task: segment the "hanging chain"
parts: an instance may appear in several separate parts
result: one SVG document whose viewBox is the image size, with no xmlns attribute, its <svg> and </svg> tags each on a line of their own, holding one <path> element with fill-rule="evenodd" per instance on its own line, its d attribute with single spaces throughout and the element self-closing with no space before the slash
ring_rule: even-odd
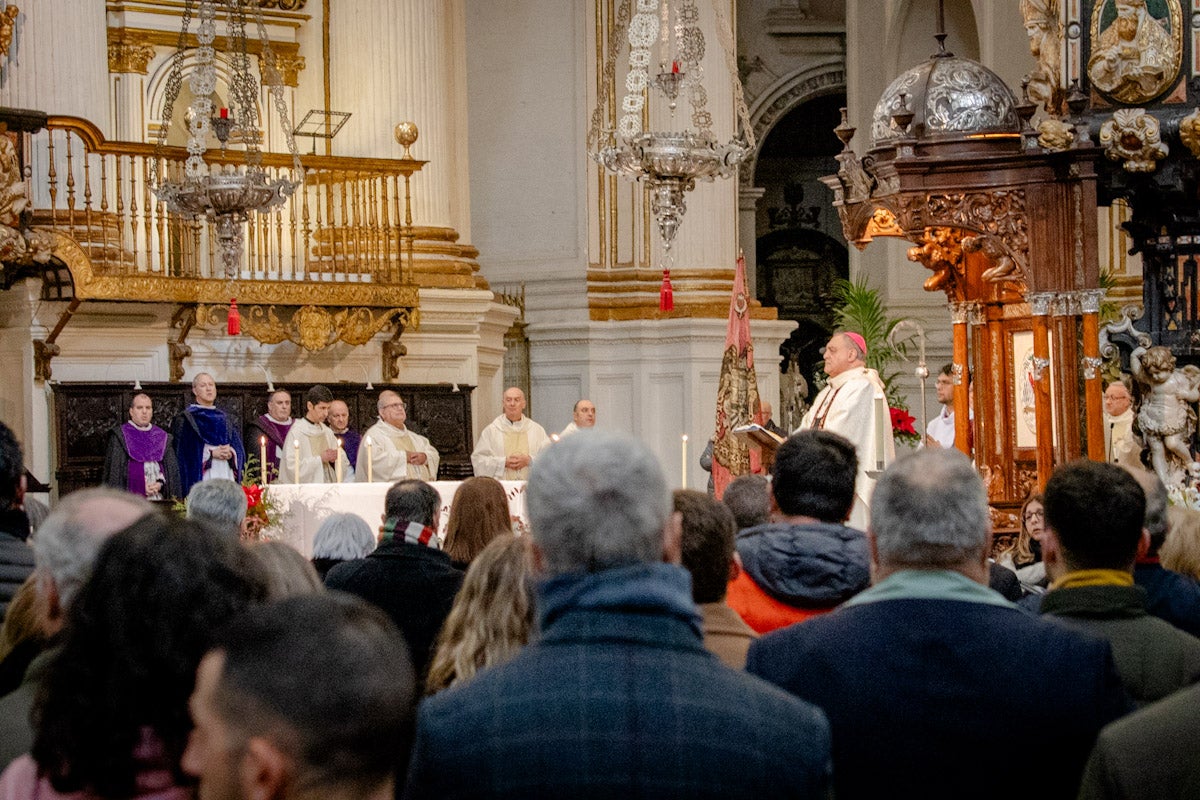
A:
<svg viewBox="0 0 1200 800">
<path fill-rule="evenodd" d="M 602 127 L 605 108 L 615 82 L 615 71 L 620 49 L 631 18 L 632 0 L 621 0 L 610 35 L 609 41 L 601 76 L 601 84 L 598 94 L 597 103 L 592 114 L 587 141 L 587 148 L 589 152 L 598 147 Z M 601 35 L 601 31 L 597 30 L 597 36 Z"/>
<path fill-rule="evenodd" d="M 173 114 L 174 105 L 177 100 L 182 83 L 182 70 L 187 44 L 187 34 L 192 14 L 194 0 L 186 0 L 181 17 L 182 21 L 176 52 L 173 56 L 166 83 L 162 116 L 155 143 L 155 152 L 150 164 L 151 187 L 156 187 L 161 183 L 160 164 Z"/>
<path fill-rule="evenodd" d="M 756 138 L 744 96 L 744 92 L 737 67 L 732 39 L 732 29 L 727 22 L 721 8 L 721 0 L 713 0 L 713 7 L 716 15 L 718 40 L 722 48 L 728 70 L 731 77 L 737 115 L 741 123 L 747 144 L 748 150 L 753 151 L 756 147 Z"/>
<path fill-rule="evenodd" d="M 288 112 L 284 96 L 282 79 L 275 64 L 275 56 L 268 37 L 262 13 L 261 5 L 256 3 L 253 7 L 256 26 L 262 45 L 262 51 L 260 55 L 260 65 L 271 96 L 281 121 L 282 130 L 288 150 L 293 159 L 294 178 L 298 181 L 302 181 L 304 172 L 295 142 L 293 129 Z"/>
</svg>

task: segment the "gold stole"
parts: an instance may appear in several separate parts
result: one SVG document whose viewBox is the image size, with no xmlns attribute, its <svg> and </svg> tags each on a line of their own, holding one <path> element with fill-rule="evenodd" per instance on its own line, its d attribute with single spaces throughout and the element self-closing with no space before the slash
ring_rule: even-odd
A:
<svg viewBox="0 0 1200 800">
<path fill-rule="evenodd" d="M 521 455 L 529 455 L 529 437 L 525 431 L 504 431 L 504 456 Z M 528 480 L 529 467 L 514 470 L 506 467 L 504 473 L 504 480 Z"/>
<path fill-rule="evenodd" d="M 405 460 L 405 476 L 428 481 L 431 477 L 428 463 L 420 465 L 407 462 L 407 452 L 417 452 L 412 440 L 407 432 L 396 434 L 389 433 L 389 439 L 397 450 L 401 451 Z"/>
</svg>

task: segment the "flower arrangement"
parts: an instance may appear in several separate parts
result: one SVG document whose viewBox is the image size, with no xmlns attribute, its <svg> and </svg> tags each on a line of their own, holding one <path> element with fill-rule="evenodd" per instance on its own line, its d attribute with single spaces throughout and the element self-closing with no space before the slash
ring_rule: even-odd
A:
<svg viewBox="0 0 1200 800">
<path fill-rule="evenodd" d="M 246 526 L 243 535 L 243 539 L 255 541 L 270 538 L 266 532 L 279 521 L 279 511 L 275 502 L 269 495 L 259 481 L 258 459 L 249 455 L 245 468 L 242 473 L 241 487 L 247 502 Z M 180 515 L 185 515 L 187 508 L 186 499 L 175 501 L 171 510 Z"/>
</svg>

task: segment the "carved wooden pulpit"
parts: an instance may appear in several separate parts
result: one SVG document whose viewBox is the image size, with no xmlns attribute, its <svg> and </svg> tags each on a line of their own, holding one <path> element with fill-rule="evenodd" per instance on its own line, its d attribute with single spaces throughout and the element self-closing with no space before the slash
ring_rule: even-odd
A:
<svg viewBox="0 0 1200 800">
<path fill-rule="evenodd" d="M 998 76 L 978 63 L 942 52 L 897 78 L 879 100 L 872 123 L 872 149 L 861 160 L 849 146 L 854 133 L 845 118 L 836 131 L 844 143 L 838 173 L 823 180 L 833 191 L 846 237 L 861 249 L 877 236 L 901 237 L 914 243 L 907 256 L 933 272 L 924 281 L 925 290 L 945 292 L 952 321 L 955 408 L 973 407 L 974 415 L 956 413 L 956 446 L 974 459 L 986 483 L 997 529 L 1016 527 L 1015 509 L 1030 490 L 1043 488 L 1055 464 L 1083 456 L 1103 460 L 1103 443 L 1098 322 L 1100 299 L 1096 247 L 1096 149 L 1086 145 L 1058 151 L 1043 150 L 1028 123 L 1033 105 L 1019 102 Z"/>
</svg>

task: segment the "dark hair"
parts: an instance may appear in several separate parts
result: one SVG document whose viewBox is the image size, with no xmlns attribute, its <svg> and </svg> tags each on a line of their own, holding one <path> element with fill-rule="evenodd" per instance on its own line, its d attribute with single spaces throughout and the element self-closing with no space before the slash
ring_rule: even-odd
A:
<svg viewBox="0 0 1200 800">
<path fill-rule="evenodd" d="M 682 565 L 692 574 L 692 592 L 694 603 L 717 603 L 725 597 L 730 563 L 733 556 L 736 527 L 732 512 L 721 502 L 709 497 L 706 493 L 693 490 L 675 490 L 673 494 L 674 510 L 682 513 Z"/>
<path fill-rule="evenodd" d="M 162 748 L 162 760 L 174 770 L 176 782 L 186 781 L 178 767 L 192 727 L 187 705 L 198 665 L 218 628 L 250 605 L 266 598 L 266 583 L 261 569 L 247 550 L 231 539 L 209 535 L 193 522 L 150 514 L 109 539 L 100 550 L 92 575 L 69 607 L 61 653 L 51 664 L 34 707 L 35 737 L 31 755 L 58 792 L 84 791 L 103 797 L 132 797 L 139 768 L 134 755 L 148 728 Z"/>
<path fill-rule="evenodd" d="M 507 494 L 501 483 L 492 477 L 477 476 L 464 480 L 456 490 L 451 505 L 443 549 L 455 562 L 469 564 L 497 534 L 512 532 Z"/>
<path fill-rule="evenodd" d="M 331 391 L 323 385 L 314 385 L 305 393 L 305 401 L 307 405 L 316 405 L 320 403 L 331 403 L 334 397 Z"/>
<path fill-rule="evenodd" d="M 765 476 L 754 474 L 739 476 L 727 486 L 721 500 L 732 512 L 738 530 L 743 530 L 768 522 L 770 514 L 770 484 Z"/>
<path fill-rule="evenodd" d="M 24 473 L 24 466 L 22 448 L 13 431 L 0 421 L 0 510 L 6 510 L 16 504 L 21 479 Z"/>
<path fill-rule="evenodd" d="M 237 618 L 218 637 L 213 648 L 223 656 L 222 673 L 213 698 L 218 716 L 242 737 L 265 736 L 295 762 L 298 783 L 307 787 L 350 787 L 354 796 L 367 796 L 394 774 L 403 775 L 411 741 L 417 683 L 407 647 L 390 619 L 374 606 L 349 594 L 301 595 L 253 609 Z"/>
<path fill-rule="evenodd" d="M 940 370 L 939 375 L 953 376 L 953 362 L 945 364 Z M 968 366 L 967 371 L 967 381 L 969 385 L 972 380 L 972 371 Z"/>
<path fill-rule="evenodd" d="M 428 527 L 436 529 L 440 514 L 441 500 L 439 493 L 426 482 L 416 479 L 404 479 L 395 483 L 388 491 L 385 498 L 385 516 L 388 521 L 403 520 L 407 522 L 415 522 Z"/>
<path fill-rule="evenodd" d="M 1144 522 L 1146 501 L 1143 489 L 1127 471 L 1113 464 L 1080 460 L 1062 466 L 1055 470 L 1046 485 L 1044 506 L 1046 526 L 1053 531 L 1064 553 L 1064 559 L 1069 569 L 1126 569 L 1135 559 Z"/>
<path fill-rule="evenodd" d="M 790 516 L 808 516 L 822 521 L 841 523 L 847 518 L 855 499 L 854 494 L 858 463 L 855 447 L 845 438 L 832 432 L 820 430 L 806 430 L 793 435 L 777 450 L 773 468 L 772 490 L 778 507 L 783 514 Z"/>
</svg>

